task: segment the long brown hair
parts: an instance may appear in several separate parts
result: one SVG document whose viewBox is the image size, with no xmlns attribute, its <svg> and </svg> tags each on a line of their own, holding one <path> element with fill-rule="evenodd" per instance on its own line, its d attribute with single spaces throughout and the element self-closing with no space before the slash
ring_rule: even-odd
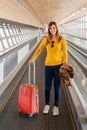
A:
<svg viewBox="0 0 87 130">
<path fill-rule="evenodd" d="M 50 27 L 53 25 L 55 25 L 56 29 L 56 37 L 58 41 L 60 41 L 62 37 L 59 32 L 56 22 L 53 21 L 49 23 L 48 28 L 48 36 L 46 44 L 48 44 L 52 39 L 52 34 L 50 32 Z"/>
</svg>

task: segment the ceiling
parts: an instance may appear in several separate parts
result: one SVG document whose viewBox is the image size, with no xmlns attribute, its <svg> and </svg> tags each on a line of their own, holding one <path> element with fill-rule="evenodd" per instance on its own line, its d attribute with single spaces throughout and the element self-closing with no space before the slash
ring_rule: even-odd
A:
<svg viewBox="0 0 87 130">
<path fill-rule="evenodd" d="M 87 14 L 86 11 L 87 13 L 87 0 L 16 0 L 20 5 L 23 9 L 29 13 L 30 16 L 31 14 L 33 18 L 34 16 L 42 25 L 46 25 L 51 21 L 55 21 L 60 24 L 63 23 L 70 21 L 79 17 L 85 14 Z M 69 16 L 71 15 L 74 17 Z M 66 19 L 64 22 L 65 17 Z"/>
</svg>

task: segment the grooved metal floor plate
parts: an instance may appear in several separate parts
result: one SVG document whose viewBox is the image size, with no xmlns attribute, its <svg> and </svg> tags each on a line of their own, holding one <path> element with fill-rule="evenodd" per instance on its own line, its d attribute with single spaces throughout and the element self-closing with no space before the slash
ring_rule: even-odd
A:
<svg viewBox="0 0 87 130">
<path fill-rule="evenodd" d="M 51 107 L 50 111 L 48 115 L 43 115 L 42 110 L 43 112 L 44 104 L 44 61 L 45 55 L 44 51 L 43 51 L 40 56 L 37 60 L 36 69 L 36 82 L 39 88 L 40 104 L 40 111 L 38 115 L 34 115 L 34 116 L 30 118 L 25 115 L 20 116 L 18 110 L 18 96 L 19 88 L 20 84 L 25 83 L 26 83 L 27 75 L 28 73 L 25 74 L 22 80 L 16 89 L 9 101 L 2 113 L 0 115 L 0 130 L 75 130 L 75 128 L 73 126 L 73 122 L 71 120 L 70 113 L 69 113 L 67 105 L 65 96 L 63 90 L 61 90 L 60 106 L 59 107 L 60 112 L 59 116 L 55 117 L 53 117 L 52 112 L 54 100 L 54 90 L 52 86 L 51 97 Z"/>
</svg>

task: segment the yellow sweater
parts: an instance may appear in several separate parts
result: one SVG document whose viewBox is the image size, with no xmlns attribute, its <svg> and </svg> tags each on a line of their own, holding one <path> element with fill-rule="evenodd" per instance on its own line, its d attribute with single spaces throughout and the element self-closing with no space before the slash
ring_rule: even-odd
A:
<svg viewBox="0 0 87 130">
<path fill-rule="evenodd" d="M 47 37 L 44 37 L 41 42 L 39 46 L 36 50 L 32 58 L 32 59 L 36 59 L 39 55 L 44 47 L 46 47 L 47 53 L 47 55 L 45 61 L 45 65 L 48 66 L 53 66 L 61 64 L 65 62 L 68 62 L 68 58 L 67 47 L 66 39 L 62 36 L 62 38 L 60 42 L 57 41 L 59 40 L 54 40 L 54 47 L 51 47 L 52 42 L 52 40 L 50 44 L 49 42 L 46 46 L 46 43 Z"/>
</svg>

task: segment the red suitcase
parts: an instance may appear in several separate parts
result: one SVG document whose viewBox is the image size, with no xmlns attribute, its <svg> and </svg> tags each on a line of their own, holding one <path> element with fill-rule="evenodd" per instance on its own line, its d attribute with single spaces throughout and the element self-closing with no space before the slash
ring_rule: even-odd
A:
<svg viewBox="0 0 87 130">
<path fill-rule="evenodd" d="M 31 116 L 34 114 L 39 112 L 39 97 L 38 88 L 35 84 L 35 63 L 33 64 L 34 66 L 34 85 L 30 84 L 30 64 L 29 67 L 29 84 L 23 84 L 20 86 L 19 93 L 19 97 L 18 102 L 19 112 L 22 112 L 26 114 L 30 114 L 28 115 Z"/>
</svg>

